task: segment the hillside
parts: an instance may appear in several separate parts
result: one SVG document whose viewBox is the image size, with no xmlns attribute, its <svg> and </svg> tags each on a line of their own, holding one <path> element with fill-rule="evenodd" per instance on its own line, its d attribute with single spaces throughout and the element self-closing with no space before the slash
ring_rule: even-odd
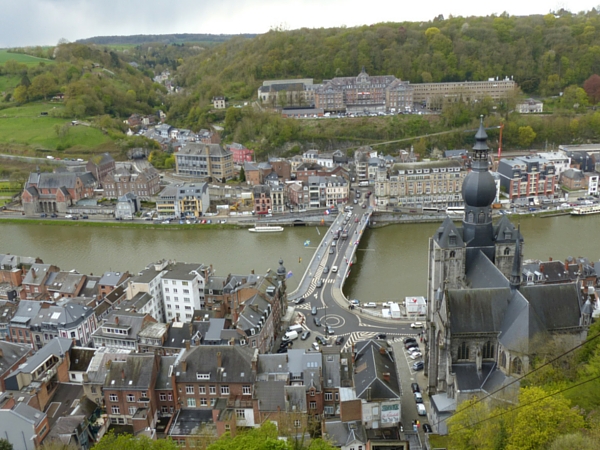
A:
<svg viewBox="0 0 600 450">
<path fill-rule="evenodd" d="M 152 43 L 172 44 L 177 43 L 221 43 L 226 41 L 235 36 L 242 36 L 248 38 L 252 38 L 256 36 L 255 34 L 245 34 L 241 35 L 225 34 L 195 34 L 184 33 L 180 34 L 146 35 L 110 36 L 98 36 L 75 41 L 76 43 L 87 44 L 105 45 L 109 46 L 118 45 L 138 45 Z"/>
</svg>

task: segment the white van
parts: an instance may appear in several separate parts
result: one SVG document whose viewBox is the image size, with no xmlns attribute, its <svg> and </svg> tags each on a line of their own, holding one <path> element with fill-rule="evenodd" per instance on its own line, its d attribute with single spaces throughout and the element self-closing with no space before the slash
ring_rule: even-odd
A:
<svg viewBox="0 0 600 450">
<path fill-rule="evenodd" d="M 288 327 L 286 331 L 289 333 L 290 332 L 294 331 L 298 333 L 300 333 L 305 330 L 303 328 L 301 325 L 290 325 L 292 326 Z"/>
<path fill-rule="evenodd" d="M 297 339 L 299 337 L 298 332 L 294 331 L 290 331 L 286 333 L 285 334 L 283 338 L 284 341 L 289 341 Z"/>
</svg>

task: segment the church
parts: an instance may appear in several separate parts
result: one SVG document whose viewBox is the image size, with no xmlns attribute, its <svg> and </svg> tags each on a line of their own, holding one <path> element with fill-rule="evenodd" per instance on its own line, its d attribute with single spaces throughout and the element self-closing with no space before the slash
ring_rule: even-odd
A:
<svg viewBox="0 0 600 450">
<path fill-rule="evenodd" d="M 454 406 L 473 395 L 485 396 L 494 392 L 526 373 L 537 344 L 553 340 L 567 348 L 577 345 L 585 338 L 591 319 L 592 306 L 578 281 L 569 283 L 529 285 L 521 281 L 524 237 L 505 214 L 495 225 L 492 220 L 492 206 L 496 193 L 496 186 L 488 167 L 488 153 L 487 138 L 482 119 L 475 137 L 476 142 L 473 148 L 471 170 L 462 184 L 465 213 L 461 226 L 456 226 L 450 218 L 446 218 L 429 242 L 427 294 L 428 298 L 425 368 L 433 409 Z M 501 389 L 502 400 L 514 401 L 518 392 L 518 382 L 509 389 Z"/>
</svg>

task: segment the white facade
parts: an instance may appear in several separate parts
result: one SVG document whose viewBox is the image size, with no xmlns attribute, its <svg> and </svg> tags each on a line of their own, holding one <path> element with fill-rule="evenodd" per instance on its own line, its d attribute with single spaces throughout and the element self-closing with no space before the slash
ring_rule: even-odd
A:
<svg viewBox="0 0 600 450">
<path fill-rule="evenodd" d="M 192 322 L 193 314 L 194 309 L 202 309 L 204 306 L 204 295 L 205 279 L 200 273 L 193 271 L 188 274 L 188 276 L 179 277 L 172 272 L 169 272 L 162 277 L 161 284 L 166 314 L 166 320 L 170 322 L 173 318 L 178 317 L 178 321 L 185 322 Z"/>
<path fill-rule="evenodd" d="M 554 164 L 554 165 L 558 180 L 562 173 L 570 168 L 571 162 L 571 158 L 562 152 L 541 152 L 536 154 Z"/>
<path fill-rule="evenodd" d="M 87 346 L 92 339 L 92 334 L 97 328 L 97 320 L 95 314 L 92 312 L 87 318 L 76 325 L 72 327 L 68 328 L 59 328 L 59 336 L 66 338 L 75 339 L 79 342 L 81 346 Z"/>
<path fill-rule="evenodd" d="M 362 419 L 363 423 L 367 429 L 375 429 L 396 426 L 400 423 L 400 413 L 401 409 L 400 405 L 400 401 L 395 400 L 391 401 L 376 401 L 368 402 L 364 400 L 362 402 Z"/>
<path fill-rule="evenodd" d="M 425 315 L 427 306 L 426 305 L 426 301 L 424 297 L 421 296 L 417 297 L 405 297 L 405 303 L 406 311 L 408 315 Z"/>
<path fill-rule="evenodd" d="M 317 161 L 316 159 L 317 164 L 323 167 L 329 168 L 333 168 L 334 167 L 333 160 L 333 156 L 330 154 L 326 154 L 322 155 L 317 155 Z"/>
<path fill-rule="evenodd" d="M 595 173 L 596 174 L 591 174 L 588 176 L 586 175 L 588 179 L 588 195 L 597 196 L 598 196 L 599 192 L 598 187 L 599 189 L 599 175 Z"/>
<path fill-rule="evenodd" d="M 150 279 L 138 277 L 130 279 L 127 287 L 126 296 L 127 300 L 131 300 L 136 295 L 141 292 L 147 293 L 152 297 L 150 301 L 143 306 L 144 307 L 136 312 L 147 313 L 159 322 L 165 322 L 165 314 L 163 298 L 163 292 L 161 284 L 162 277 L 168 271 L 164 270 L 157 270 L 157 267 L 153 266 L 146 271 L 154 271 L 154 276 Z"/>
</svg>

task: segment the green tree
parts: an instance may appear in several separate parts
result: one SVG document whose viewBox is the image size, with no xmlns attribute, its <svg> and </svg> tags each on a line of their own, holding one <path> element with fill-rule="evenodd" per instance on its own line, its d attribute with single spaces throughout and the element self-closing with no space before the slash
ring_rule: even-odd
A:
<svg viewBox="0 0 600 450">
<path fill-rule="evenodd" d="M 598 441 L 588 436 L 586 436 L 580 433 L 575 433 L 571 434 L 563 435 L 557 437 L 548 448 L 548 450 L 562 450 L 566 449 L 589 450 L 594 450 L 598 449 Z"/>
<path fill-rule="evenodd" d="M 117 449 L 122 450 L 176 450 L 179 448 L 175 442 L 169 439 L 152 440 L 145 436 L 137 437 L 127 434 L 116 436 L 113 432 L 109 432 L 94 446 L 94 450 L 113 450 Z"/>
<path fill-rule="evenodd" d="M 528 148 L 532 144 L 535 139 L 537 135 L 530 125 L 524 126 L 518 128 L 518 141 L 519 145 L 523 148 Z"/>
<path fill-rule="evenodd" d="M 584 427 L 584 419 L 575 409 L 571 408 L 570 402 L 560 394 L 549 396 L 549 392 L 539 387 L 522 388 L 519 398 L 520 408 L 517 412 L 508 440 L 507 450 L 540 449 L 547 448 L 558 436 L 576 432 Z"/>
<path fill-rule="evenodd" d="M 23 85 L 18 85 L 15 89 L 13 93 L 13 97 L 15 101 L 21 104 L 26 103 L 28 100 L 28 91 L 27 87 Z"/>
<path fill-rule="evenodd" d="M 243 166 L 242 166 L 239 173 L 239 181 L 241 182 L 245 182 L 246 180 L 245 171 Z"/>
<path fill-rule="evenodd" d="M 273 450 L 287 450 L 287 444 L 284 440 L 279 440 L 277 428 L 272 422 L 266 422 L 258 428 L 253 428 L 249 430 L 237 433 L 235 438 L 228 434 L 224 435 L 216 442 L 208 446 L 208 450 L 260 450 L 264 449 Z"/>
<path fill-rule="evenodd" d="M 55 93 L 58 89 L 58 86 L 53 76 L 48 73 L 44 73 L 37 76 L 33 79 L 30 90 L 32 96 L 37 97 L 43 97 L 44 100 L 46 100 L 49 94 Z"/>
<path fill-rule="evenodd" d="M 13 445 L 7 440 L 3 438 L 1 439 L 0 440 L 0 450 L 13 450 Z"/>
<path fill-rule="evenodd" d="M 588 96 L 584 89 L 575 85 L 565 87 L 560 103 L 563 108 L 568 109 L 579 110 L 579 111 L 583 110 L 587 107 L 588 103 Z"/>
</svg>

